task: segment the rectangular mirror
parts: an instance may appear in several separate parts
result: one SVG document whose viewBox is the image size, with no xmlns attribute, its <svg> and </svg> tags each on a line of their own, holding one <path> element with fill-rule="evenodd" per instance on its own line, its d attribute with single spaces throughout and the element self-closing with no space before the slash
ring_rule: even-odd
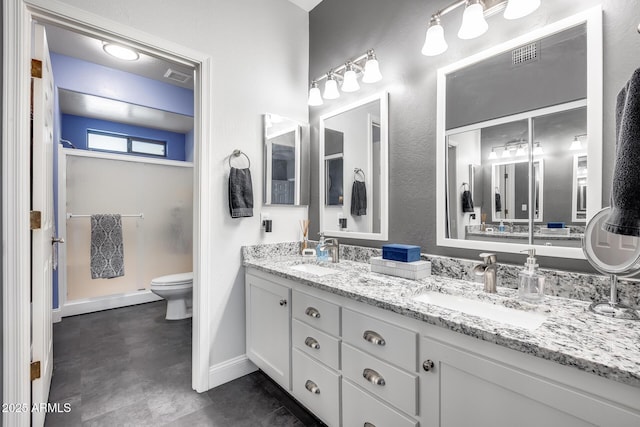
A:
<svg viewBox="0 0 640 427">
<path fill-rule="evenodd" d="M 516 252 L 535 244 L 540 255 L 584 258 L 580 246 L 585 220 L 599 210 L 602 192 L 602 74 L 601 9 L 598 7 L 547 26 L 438 70 L 437 155 L 437 227 L 438 245 L 472 249 Z M 470 195 L 464 194 L 470 183 L 474 187 Z M 591 160 L 586 168 L 587 157 Z"/>
<path fill-rule="evenodd" d="M 264 168 L 264 205 L 294 206 L 309 205 L 309 125 L 274 114 L 267 113 L 263 116 L 264 122 L 264 157 L 265 161 Z"/>
<path fill-rule="evenodd" d="M 387 240 L 388 230 L 388 93 L 383 93 L 365 99 L 320 117 L 319 159 L 320 163 L 320 230 L 329 236 L 344 237 L 358 239 Z"/>
</svg>

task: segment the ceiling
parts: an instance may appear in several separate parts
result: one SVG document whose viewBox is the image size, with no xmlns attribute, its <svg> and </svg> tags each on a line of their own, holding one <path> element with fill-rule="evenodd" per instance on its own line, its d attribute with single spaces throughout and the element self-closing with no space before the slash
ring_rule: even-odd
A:
<svg viewBox="0 0 640 427">
<path fill-rule="evenodd" d="M 291 2 L 295 4 L 304 10 L 308 12 L 310 11 L 322 1 L 323 0 L 288 0 Z"/>
</svg>

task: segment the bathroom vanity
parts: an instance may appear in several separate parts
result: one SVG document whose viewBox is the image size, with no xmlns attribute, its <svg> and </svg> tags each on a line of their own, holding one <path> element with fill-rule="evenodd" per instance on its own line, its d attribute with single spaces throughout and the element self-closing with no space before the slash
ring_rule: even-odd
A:
<svg viewBox="0 0 640 427">
<path fill-rule="evenodd" d="M 483 294 L 479 284 L 439 276 L 413 281 L 372 273 L 367 263 L 345 260 L 337 264 L 305 262 L 299 256 L 245 257 L 246 277 L 247 355 L 254 363 L 328 425 L 333 426 L 585 426 L 640 426 L 640 329 L 632 322 L 595 316 L 587 310 L 587 302 L 549 297 L 539 307 L 517 301 L 515 290 L 500 288 L 498 295 Z"/>
</svg>

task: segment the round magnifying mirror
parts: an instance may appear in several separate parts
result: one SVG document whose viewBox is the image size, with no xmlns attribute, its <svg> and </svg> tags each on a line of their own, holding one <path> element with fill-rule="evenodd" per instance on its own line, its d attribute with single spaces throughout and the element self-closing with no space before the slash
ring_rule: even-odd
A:
<svg viewBox="0 0 640 427">
<path fill-rule="evenodd" d="M 602 229 L 602 226 L 609 215 L 611 209 L 607 207 L 598 212 L 586 225 L 582 245 L 583 251 L 587 259 L 594 268 L 602 273 L 610 276 L 611 282 L 610 301 L 602 302 L 594 302 L 589 308 L 596 313 L 613 317 L 640 320 L 640 316 L 635 309 L 619 303 L 617 299 L 617 277 L 628 277 L 640 273 L 640 238 L 638 237 L 614 234 Z"/>
</svg>

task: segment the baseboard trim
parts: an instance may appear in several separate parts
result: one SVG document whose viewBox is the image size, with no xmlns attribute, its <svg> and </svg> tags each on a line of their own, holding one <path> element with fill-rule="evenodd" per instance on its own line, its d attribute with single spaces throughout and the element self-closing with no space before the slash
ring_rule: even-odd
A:
<svg viewBox="0 0 640 427">
<path fill-rule="evenodd" d="M 60 317 L 65 317 L 105 310 L 123 307 L 162 300 L 162 298 L 148 290 L 135 292 L 128 294 L 120 294 L 103 297 L 86 299 L 82 300 L 77 300 L 65 303 L 59 310 L 61 313 Z"/>
<path fill-rule="evenodd" d="M 210 367 L 209 374 L 209 387 L 210 389 L 226 383 L 255 371 L 258 369 L 247 357 L 246 355 L 242 355 Z"/>
<path fill-rule="evenodd" d="M 52 321 L 53 323 L 57 323 L 61 322 L 62 318 L 62 312 L 60 308 L 57 308 L 52 310 Z"/>
</svg>

